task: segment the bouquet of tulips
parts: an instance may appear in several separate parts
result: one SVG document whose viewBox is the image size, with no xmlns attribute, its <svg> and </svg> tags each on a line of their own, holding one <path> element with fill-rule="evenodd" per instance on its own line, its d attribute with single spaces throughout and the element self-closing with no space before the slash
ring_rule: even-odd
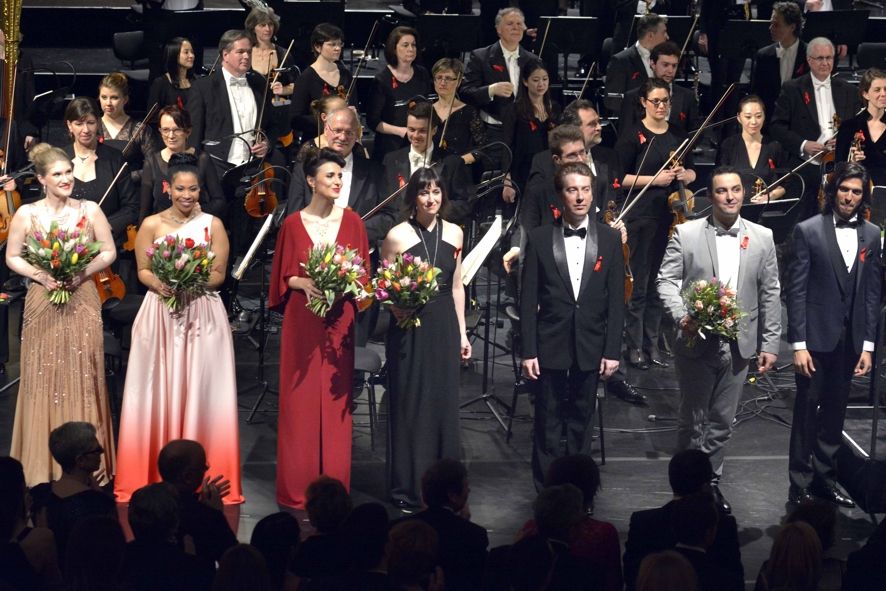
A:
<svg viewBox="0 0 886 591">
<path fill-rule="evenodd" d="M 736 291 L 727 285 L 721 284 L 716 277 L 711 280 L 697 280 L 684 290 L 682 296 L 689 315 L 698 325 L 698 334 L 702 339 L 706 339 L 706 333 L 722 337 L 727 340 L 737 340 L 740 319 L 744 314 L 739 308 L 736 298 Z M 687 339 L 687 346 L 692 347 L 697 343 L 694 336 Z"/>
<path fill-rule="evenodd" d="M 53 221 L 47 234 L 37 231 L 27 237 L 23 257 L 32 265 L 46 272 L 54 279 L 64 285 L 48 292 L 49 300 L 56 305 L 64 305 L 71 299 L 71 292 L 68 286 L 70 280 L 87 266 L 99 254 L 102 244 L 98 241 L 93 241 L 81 230 L 87 221 L 82 218 L 73 230 L 59 229 L 57 222 Z"/>
<path fill-rule="evenodd" d="M 209 278 L 211 263 L 215 256 L 206 243 L 197 244 L 192 238 L 182 238 L 168 234 L 162 241 L 157 242 L 146 250 L 154 275 L 174 292 L 171 296 L 161 296 L 168 309 L 172 312 L 179 312 L 184 304 L 184 296 L 199 296 L 208 292 L 206 286 Z"/>
<path fill-rule="evenodd" d="M 429 301 L 439 290 L 437 276 L 441 273 L 441 269 L 432 266 L 420 258 L 407 253 L 397 256 L 394 262 L 383 260 L 372 283 L 374 295 L 378 302 L 384 305 L 392 305 L 402 308 L 415 310 Z M 420 319 L 413 314 L 398 321 L 398 326 L 402 329 L 421 326 Z"/>
<path fill-rule="evenodd" d="M 308 277 L 313 280 L 318 290 L 323 293 L 323 297 L 309 299 L 307 306 L 316 316 L 325 317 L 337 298 L 350 294 L 358 300 L 364 299 L 365 291 L 363 286 L 367 272 L 364 265 L 364 261 L 357 250 L 337 244 L 320 244 L 313 247 L 308 254 L 308 261 L 302 265 Z"/>
</svg>

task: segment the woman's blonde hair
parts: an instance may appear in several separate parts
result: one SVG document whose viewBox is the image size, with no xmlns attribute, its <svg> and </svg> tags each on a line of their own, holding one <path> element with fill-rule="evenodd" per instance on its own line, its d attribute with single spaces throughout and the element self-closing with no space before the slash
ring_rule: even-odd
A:
<svg viewBox="0 0 886 591">
<path fill-rule="evenodd" d="M 63 161 L 70 164 L 71 160 L 64 151 L 47 143 L 43 142 L 38 144 L 31 149 L 29 153 L 29 159 L 34 164 L 36 171 L 39 176 L 45 176 L 51 165 L 58 161 Z"/>
</svg>

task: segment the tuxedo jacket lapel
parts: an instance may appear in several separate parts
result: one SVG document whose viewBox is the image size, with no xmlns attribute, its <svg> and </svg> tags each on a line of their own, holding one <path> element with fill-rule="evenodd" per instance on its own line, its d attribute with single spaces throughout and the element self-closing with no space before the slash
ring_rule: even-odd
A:
<svg viewBox="0 0 886 591">
<path fill-rule="evenodd" d="M 597 228 L 595 222 L 591 219 L 589 219 L 586 238 L 585 240 L 586 244 L 584 262 L 579 292 L 579 298 L 583 295 L 589 284 L 593 273 L 594 273 L 599 249 Z"/>
<path fill-rule="evenodd" d="M 642 78 L 647 78 L 646 68 L 640 55 L 635 46 L 631 48 L 630 56 L 631 62 L 635 70 L 639 72 L 639 76 Z"/>
<path fill-rule="evenodd" d="M 214 94 L 217 98 L 218 107 L 221 112 L 223 120 L 224 134 L 233 133 L 233 121 L 231 113 L 231 105 L 223 74 L 220 68 L 215 75 L 213 80 Z M 210 139 L 218 139 L 216 138 L 207 138 Z"/>
<path fill-rule="evenodd" d="M 848 274 L 836 237 L 836 233 L 833 218 L 832 216 L 822 216 L 822 230 L 827 248 L 831 264 L 835 274 L 839 288 L 844 295 L 846 291 L 846 281 Z"/>
<path fill-rule="evenodd" d="M 491 76 L 497 80 L 494 81 L 510 82 L 510 76 L 501 46 L 499 42 L 495 42 L 492 46 L 489 53 L 489 65 L 493 71 L 493 76 Z M 518 59 L 518 65 L 520 60 Z"/>
<path fill-rule="evenodd" d="M 718 260 L 718 256 L 716 246 L 714 222 L 710 217 L 707 224 L 704 228 L 705 238 L 708 246 L 708 250 L 711 261 L 711 268 L 713 269 L 714 277 L 719 277 Z"/>
<path fill-rule="evenodd" d="M 817 99 L 811 78 L 809 75 L 803 82 L 801 86 L 804 96 L 802 97 L 804 102 L 812 117 L 812 120 L 821 124 L 818 120 Z M 805 101 L 807 95 L 809 98 L 809 102 Z"/>
<path fill-rule="evenodd" d="M 367 162 L 355 155 L 354 158 L 351 185 L 348 199 L 350 207 L 355 211 L 359 211 L 358 206 L 359 202 L 367 192 L 365 191 L 364 186 L 367 181 L 368 175 L 368 171 Z"/>
<path fill-rule="evenodd" d="M 866 248 L 870 248 L 865 244 L 865 238 L 864 234 L 865 226 L 862 222 L 857 228 L 858 247 L 856 255 L 857 266 L 855 282 L 855 294 L 859 294 L 861 282 L 863 276 L 864 266 L 866 263 L 866 256 L 862 258 L 861 254 Z"/>
<path fill-rule="evenodd" d="M 570 278 L 566 256 L 565 245 L 562 228 L 562 222 L 551 225 L 552 248 L 556 266 L 559 273 L 564 283 L 567 293 L 574 295 Z"/>
<path fill-rule="evenodd" d="M 740 256 L 739 261 L 738 274 L 735 286 L 736 293 L 741 293 L 740 289 L 741 289 L 746 272 L 747 256 L 747 252 L 750 245 L 750 239 L 748 235 L 748 229 L 744 219 L 740 220 L 739 242 L 740 246 L 739 253 Z M 742 247 L 743 244 L 747 246 Z"/>
</svg>

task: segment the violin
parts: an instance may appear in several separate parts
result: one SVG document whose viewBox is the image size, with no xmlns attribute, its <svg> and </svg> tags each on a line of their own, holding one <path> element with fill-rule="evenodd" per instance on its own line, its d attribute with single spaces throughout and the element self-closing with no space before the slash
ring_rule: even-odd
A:
<svg viewBox="0 0 886 591">
<path fill-rule="evenodd" d="M 21 194 L 16 190 L 11 191 L 4 191 L 4 197 L 0 199 L 0 242 L 4 243 L 7 241 L 11 222 L 16 210 L 21 204 Z M 0 166 L 5 174 L 6 168 L 6 161 L 5 150 L 0 149 Z"/>
<path fill-rule="evenodd" d="M 130 252 L 134 251 L 135 247 L 135 242 L 137 235 L 137 229 L 135 225 L 131 224 L 126 227 L 127 240 L 122 245 L 123 250 Z"/>
<path fill-rule="evenodd" d="M 245 199 L 244 205 L 247 212 L 251 217 L 262 218 L 271 213 L 278 207 L 278 198 L 272 186 L 275 175 L 273 166 L 262 160 L 259 166 L 259 170 L 253 178 L 254 185 L 248 193 Z"/>
<path fill-rule="evenodd" d="M 627 242 L 623 242 L 622 247 L 624 262 L 624 303 L 627 304 L 630 300 L 632 295 L 634 280 L 630 264 L 630 249 Z M 610 200 L 607 204 L 607 208 L 603 216 L 603 221 L 607 224 L 611 224 L 615 221 L 616 217 L 617 204 L 614 200 Z"/>
<path fill-rule="evenodd" d="M 107 268 L 92 275 L 92 279 L 96 286 L 103 310 L 109 310 L 119 305 L 126 294 L 126 287 L 121 277 L 115 273 L 109 268 Z"/>
<path fill-rule="evenodd" d="M 669 236 L 672 236 L 676 226 L 689 220 L 689 216 L 693 213 L 694 203 L 694 196 L 686 187 L 684 182 L 677 180 L 677 190 L 670 194 L 667 199 L 668 206 L 674 218 L 669 230 Z M 674 153 L 672 153 L 672 168 L 676 168 L 681 166 L 681 162 L 676 158 Z"/>
</svg>

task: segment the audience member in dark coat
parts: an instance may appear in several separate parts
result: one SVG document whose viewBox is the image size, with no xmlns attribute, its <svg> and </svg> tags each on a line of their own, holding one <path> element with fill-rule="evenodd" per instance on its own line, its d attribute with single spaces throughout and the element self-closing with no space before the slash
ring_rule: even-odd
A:
<svg viewBox="0 0 886 591">
<path fill-rule="evenodd" d="M 648 554 L 674 548 L 677 542 L 671 526 L 675 500 L 659 508 L 632 513 L 623 559 L 626 587 L 629 591 L 633 590 L 641 560 Z M 708 490 L 713 472 L 707 455 L 699 450 L 685 450 L 672 457 L 669 466 L 669 480 L 675 499 Z M 738 579 L 743 579 L 744 574 L 739 547 L 737 525 L 734 517 L 721 513 L 715 538 L 707 551 L 709 556 Z"/>
<path fill-rule="evenodd" d="M 465 467 L 459 461 L 443 458 L 430 467 L 422 477 L 422 496 L 427 509 L 407 518 L 425 522 L 435 530 L 439 538 L 439 562 L 444 572 L 447 590 L 465 589 L 469 590 L 478 588 L 481 580 L 488 547 L 488 536 L 485 529 L 469 521 L 468 496 L 470 491 Z"/>
<path fill-rule="evenodd" d="M 769 559 L 764 562 L 756 581 L 754 591 L 787 590 L 796 590 L 800 591 L 817 589 L 821 574 L 822 548 L 815 530 L 804 521 L 786 524 L 778 533 L 772 546 Z M 857 587 L 843 586 L 848 591 L 858 591 Z"/>
<path fill-rule="evenodd" d="M 349 557 L 345 551 L 345 539 L 341 531 L 342 526 L 351 511 L 351 501 L 346 490 L 340 481 L 322 475 L 306 489 L 306 510 L 311 524 L 317 532 L 299 545 L 290 567 L 293 573 L 303 579 L 311 579 L 334 576 L 344 572 L 348 566 Z"/>
<path fill-rule="evenodd" d="M 220 560 L 223 553 L 237 544 L 237 540 L 223 513 L 222 497 L 226 495 L 229 485 L 228 481 L 209 481 L 205 477 L 207 466 L 205 450 L 199 442 L 188 440 L 173 440 L 164 446 L 158 457 L 158 468 L 164 482 L 169 484 L 177 490 L 180 519 L 179 524 L 179 539 L 189 535 L 193 540 L 197 556 L 208 563 L 213 565 Z"/>
<path fill-rule="evenodd" d="M 264 557 L 267 565 L 272 587 L 276 591 L 298 587 L 299 581 L 288 569 L 291 562 L 299 545 L 301 532 L 298 519 L 288 512 L 278 512 L 265 517 L 256 524 L 250 540 L 251 545 L 258 549 Z"/>
<path fill-rule="evenodd" d="M 886 554 L 886 520 L 883 520 L 861 549 L 849 554 L 846 571 L 843 581 L 843 589 L 858 591 L 880 591 L 886 587 L 886 563 L 883 559 Z"/>
<path fill-rule="evenodd" d="M 708 491 L 683 497 L 674 501 L 671 519 L 671 527 L 676 541 L 675 550 L 687 558 L 697 574 L 699 591 L 744 591 L 744 576 L 734 571 L 730 571 L 708 552 L 715 539 L 718 526 L 719 516 L 713 495 Z"/>
</svg>

